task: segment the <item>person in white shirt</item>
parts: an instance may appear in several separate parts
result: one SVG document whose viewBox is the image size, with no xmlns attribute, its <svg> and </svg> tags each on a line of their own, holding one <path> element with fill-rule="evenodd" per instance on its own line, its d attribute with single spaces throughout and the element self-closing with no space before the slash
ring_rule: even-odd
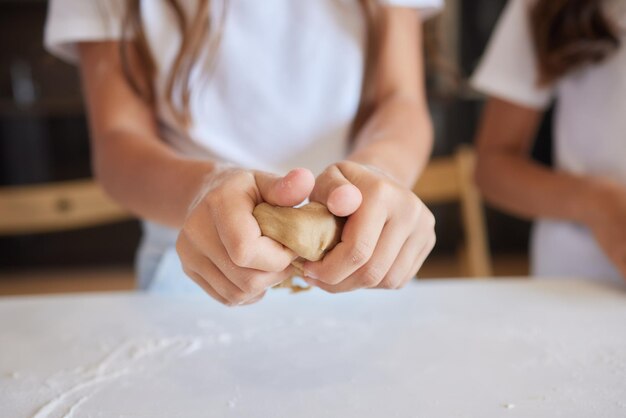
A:
<svg viewBox="0 0 626 418">
<path fill-rule="evenodd" d="M 45 35 L 46 47 L 54 54 L 80 66 L 91 129 L 94 171 L 107 193 L 144 220 L 144 236 L 138 258 L 140 287 L 149 288 L 157 276 L 181 282 L 181 267 L 209 295 L 227 305 L 258 301 L 268 288 L 291 276 L 292 252 L 261 234 L 251 210 L 262 201 L 281 206 L 294 206 L 307 198 L 325 204 L 334 215 L 348 217 L 340 243 L 320 261 L 305 263 L 306 281 L 332 293 L 370 287 L 399 288 L 414 276 L 435 243 L 433 215 L 410 190 L 429 157 L 432 141 L 432 129 L 424 93 L 420 21 L 441 7 L 440 0 L 75 0 L 51 0 Z"/>
<path fill-rule="evenodd" d="M 620 281 L 626 277 L 626 2 L 619 0 L 592 1 L 546 0 L 510 0 L 498 24 L 485 54 L 472 80 L 474 87 L 489 95 L 477 137 L 478 151 L 477 180 L 486 198 L 494 204 L 516 215 L 536 219 L 531 242 L 531 262 L 533 275 L 551 277 L 580 277 Z M 531 161 L 529 151 L 543 112 L 554 99 L 556 108 L 553 122 L 555 167 L 551 169 Z"/>
</svg>

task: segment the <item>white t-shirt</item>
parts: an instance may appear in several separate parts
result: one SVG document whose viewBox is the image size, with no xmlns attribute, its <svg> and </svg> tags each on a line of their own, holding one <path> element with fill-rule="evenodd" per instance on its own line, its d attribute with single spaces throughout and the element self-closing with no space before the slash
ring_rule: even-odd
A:
<svg viewBox="0 0 626 418">
<path fill-rule="evenodd" d="M 172 148 L 185 155 L 231 162 L 244 167 L 283 173 L 295 167 L 307 167 L 317 174 L 330 164 L 343 158 L 347 148 L 348 132 L 359 102 L 363 65 L 365 26 L 363 15 L 358 0 L 231 0 L 226 14 L 221 42 L 210 79 L 193 90 L 191 100 L 192 127 L 185 129 L 176 122 L 163 101 L 166 78 L 180 42 L 174 17 L 164 0 L 141 1 L 141 13 L 150 47 L 157 62 L 158 72 L 155 86 L 160 135 Z M 71 62 L 76 62 L 75 44 L 82 41 L 119 40 L 125 0 L 51 0 L 45 32 L 45 44 L 49 51 Z M 146 259 L 157 259 L 174 243 L 175 231 L 146 222 L 144 240 L 139 259 L 141 280 L 145 283 L 151 274 L 142 265 Z M 420 8 L 421 16 L 429 16 L 442 6 L 442 0 L 384 0 L 390 5 Z M 196 0 L 182 0 L 183 7 L 191 14 L 195 8 Z M 195 74 L 203 74 L 205 60 L 196 63 Z M 214 2 L 213 14 L 219 16 L 221 2 Z"/>
<path fill-rule="evenodd" d="M 586 67 L 568 74 L 553 85 L 545 88 L 537 87 L 537 64 L 531 37 L 529 17 L 530 0 L 509 0 L 483 58 L 472 80 L 473 86 L 481 92 L 535 109 L 545 109 L 552 100 L 556 100 L 554 124 L 555 169 L 580 175 L 602 176 L 616 180 L 626 185 L 626 3 L 622 0 L 605 0 L 606 13 L 617 23 L 622 46 L 616 53 L 600 64 Z M 576 276 L 619 279 L 619 274 L 600 249 L 589 231 L 580 225 L 554 220 L 539 220 L 534 227 L 532 242 L 533 274 L 545 276 Z"/>
</svg>

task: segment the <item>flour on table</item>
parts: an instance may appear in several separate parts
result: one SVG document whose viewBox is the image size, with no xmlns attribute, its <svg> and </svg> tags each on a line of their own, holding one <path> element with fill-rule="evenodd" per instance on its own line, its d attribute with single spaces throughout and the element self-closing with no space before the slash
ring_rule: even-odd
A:
<svg viewBox="0 0 626 418">
<path fill-rule="evenodd" d="M 235 395 L 229 400 L 227 404 L 228 404 L 229 408 L 234 409 L 237 405 L 238 402 L 241 397 L 241 390 L 239 386 L 235 386 Z"/>
<path fill-rule="evenodd" d="M 205 329 L 212 329 L 216 327 L 216 322 L 210 319 L 199 319 L 196 321 L 196 325 L 198 328 Z"/>
<path fill-rule="evenodd" d="M 67 412 L 63 417 L 64 418 L 70 418 L 74 417 L 74 414 L 83 403 L 89 399 L 89 397 L 87 396 L 83 396 L 85 397 L 80 398 L 76 403 L 71 406 Z"/>
<path fill-rule="evenodd" d="M 230 345 L 232 341 L 232 337 L 231 334 L 227 333 L 221 333 L 220 335 L 219 333 L 217 340 L 219 344 L 224 345 Z"/>
<path fill-rule="evenodd" d="M 67 390 L 62 392 L 41 407 L 32 418 L 46 418 L 51 416 L 51 414 L 69 404 L 71 405 L 66 415 L 69 414 L 73 407 L 85 401 L 72 401 L 73 397 L 84 390 L 118 378 L 125 375 L 130 374 L 129 370 L 119 370 L 119 371 L 105 374 L 82 381 Z M 93 393 L 84 396 L 85 400 L 89 399 Z"/>
<path fill-rule="evenodd" d="M 294 317 L 292 321 L 294 326 L 300 327 L 304 326 L 306 323 L 306 321 L 301 317 Z"/>
<path fill-rule="evenodd" d="M 127 376 L 160 366 L 170 361 L 187 356 L 201 349 L 207 344 L 213 344 L 213 339 L 195 337 L 147 338 L 130 340 L 120 345 L 94 364 L 83 367 L 77 367 L 61 376 L 66 381 L 70 379 L 78 379 L 73 385 L 62 391 L 42 406 L 32 418 L 45 418 L 58 416 L 65 411 L 62 418 L 72 418 L 80 406 L 87 401 L 100 389 L 111 382 Z M 47 383 L 59 386 L 58 380 L 52 381 L 48 378 Z"/>
</svg>

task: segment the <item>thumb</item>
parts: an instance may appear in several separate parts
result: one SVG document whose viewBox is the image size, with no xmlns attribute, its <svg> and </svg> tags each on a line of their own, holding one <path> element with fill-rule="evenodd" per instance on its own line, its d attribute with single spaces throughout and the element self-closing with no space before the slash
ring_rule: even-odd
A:
<svg viewBox="0 0 626 418">
<path fill-rule="evenodd" d="M 343 217 L 351 215 L 360 207 L 362 200 L 362 195 L 359 189 L 346 178 L 337 166 L 333 165 L 324 171 L 318 178 L 310 200 L 319 202 L 327 206 L 328 210 L 336 216 Z"/>
<path fill-rule="evenodd" d="M 295 168 L 282 177 L 263 172 L 255 172 L 255 180 L 262 199 L 264 201 L 275 206 L 293 206 L 299 204 L 309 196 L 315 184 L 315 178 L 310 170 L 302 168 Z"/>
</svg>

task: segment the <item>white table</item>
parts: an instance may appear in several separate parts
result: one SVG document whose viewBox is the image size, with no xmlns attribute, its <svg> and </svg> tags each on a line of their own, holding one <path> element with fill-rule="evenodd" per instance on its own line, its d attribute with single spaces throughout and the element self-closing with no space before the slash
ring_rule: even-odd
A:
<svg viewBox="0 0 626 418">
<path fill-rule="evenodd" d="M 0 417 L 277 417 L 569 417 L 626 417 L 626 289 L 577 281 L 437 281 L 416 283 L 399 292 L 363 291 L 337 297 L 316 292 L 292 295 L 276 290 L 257 306 L 233 309 L 224 308 L 203 297 L 169 297 L 129 293 L 0 299 Z"/>
</svg>

